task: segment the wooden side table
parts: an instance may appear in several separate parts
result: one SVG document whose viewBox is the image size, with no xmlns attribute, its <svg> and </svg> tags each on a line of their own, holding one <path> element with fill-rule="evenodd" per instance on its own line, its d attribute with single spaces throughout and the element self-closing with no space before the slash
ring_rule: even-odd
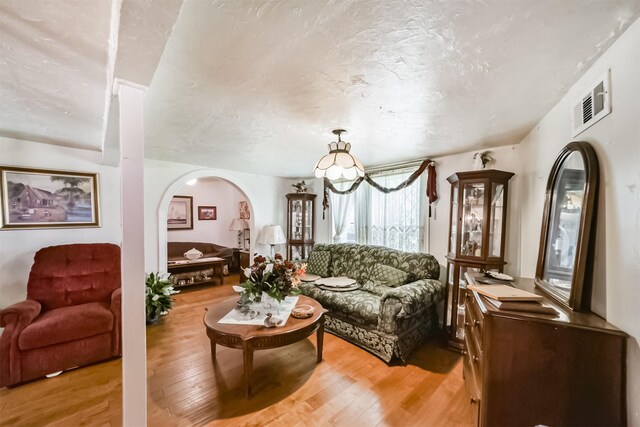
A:
<svg viewBox="0 0 640 427">
<path fill-rule="evenodd" d="M 251 397 L 251 379 L 254 350 L 271 349 L 285 346 L 299 341 L 317 332 L 317 362 L 322 361 L 324 325 L 324 315 L 327 311 L 314 299 L 300 295 L 298 304 L 306 304 L 314 307 L 314 313 L 312 317 L 305 319 L 298 319 L 290 316 L 285 326 L 273 328 L 267 328 L 263 326 L 246 325 L 221 324 L 217 322 L 236 306 L 238 297 L 234 297 L 208 308 L 203 319 L 211 345 L 211 354 L 212 360 L 216 361 L 216 345 L 219 344 L 224 346 L 243 350 L 243 359 L 246 395 L 247 400 Z"/>
</svg>

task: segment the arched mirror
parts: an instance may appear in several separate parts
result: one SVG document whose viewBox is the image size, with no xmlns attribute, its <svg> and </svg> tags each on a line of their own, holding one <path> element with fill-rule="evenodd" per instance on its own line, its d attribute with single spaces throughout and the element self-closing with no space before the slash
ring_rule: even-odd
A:
<svg viewBox="0 0 640 427">
<path fill-rule="evenodd" d="M 595 233 L 596 203 L 599 181 L 599 169 L 596 155 L 592 147 L 586 142 L 571 142 L 561 151 L 552 168 L 548 178 L 536 275 L 536 285 L 554 299 L 576 311 L 586 311 L 590 309 L 592 269 Z"/>
</svg>

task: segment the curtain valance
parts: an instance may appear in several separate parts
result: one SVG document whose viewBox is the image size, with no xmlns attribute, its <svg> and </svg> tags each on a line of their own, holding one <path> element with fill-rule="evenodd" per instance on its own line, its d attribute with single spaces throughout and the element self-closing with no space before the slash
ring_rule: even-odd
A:
<svg viewBox="0 0 640 427">
<path fill-rule="evenodd" d="M 331 182 L 328 178 L 324 177 L 323 213 L 323 220 L 325 216 L 325 211 L 329 206 L 329 190 L 336 194 L 345 195 L 354 192 L 365 181 L 378 190 L 385 193 L 391 193 L 405 188 L 410 185 L 426 170 L 428 174 L 427 181 L 427 189 L 426 193 L 429 203 L 429 216 L 431 216 L 431 204 L 438 199 L 436 188 L 436 173 L 435 164 L 432 160 L 428 159 L 422 162 L 416 171 L 415 171 L 404 181 L 395 187 L 387 188 L 380 185 L 374 181 L 370 175 L 366 173 L 363 177 L 358 177 L 348 189 L 344 190 L 338 190 Z"/>
</svg>

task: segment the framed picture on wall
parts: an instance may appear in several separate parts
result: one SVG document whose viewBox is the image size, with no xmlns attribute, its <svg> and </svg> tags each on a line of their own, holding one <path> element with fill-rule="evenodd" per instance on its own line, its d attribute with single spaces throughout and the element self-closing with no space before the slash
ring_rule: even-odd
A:
<svg viewBox="0 0 640 427">
<path fill-rule="evenodd" d="M 240 219 L 250 219 L 250 212 L 247 201 L 240 201 L 239 204 L 240 208 L 239 211 L 239 215 Z"/>
<path fill-rule="evenodd" d="M 172 199 L 169 205 L 167 216 L 167 224 L 168 230 L 189 230 L 193 229 L 193 200 L 192 196 L 179 196 L 175 195 Z"/>
<path fill-rule="evenodd" d="M 0 166 L 0 195 L 2 211 L 2 217 L 1 228 L 6 229 L 68 227 L 100 227 L 99 216 L 98 175 L 94 173 L 90 173 Z"/>
<path fill-rule="evenodd" d="M 217 207 L 215 206 L 198 206 L 198 220 L 217 220 Z"/>
</svg>

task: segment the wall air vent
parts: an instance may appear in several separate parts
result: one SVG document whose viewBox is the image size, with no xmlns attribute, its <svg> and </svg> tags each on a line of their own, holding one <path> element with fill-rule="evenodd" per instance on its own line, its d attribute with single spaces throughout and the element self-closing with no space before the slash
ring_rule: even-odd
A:
<svg viewBox="0 0 640 427">
<path fill-rule="evenodd" d="M 593 84 L 590 87 L 589 91 L 583 94 L 573 105 L 573 131 L 572 136 L 575 137 L 607 115 L 611 112 L 610 91 L 610 73 L 608 69 L 605 74 Z"/>
</svg>

